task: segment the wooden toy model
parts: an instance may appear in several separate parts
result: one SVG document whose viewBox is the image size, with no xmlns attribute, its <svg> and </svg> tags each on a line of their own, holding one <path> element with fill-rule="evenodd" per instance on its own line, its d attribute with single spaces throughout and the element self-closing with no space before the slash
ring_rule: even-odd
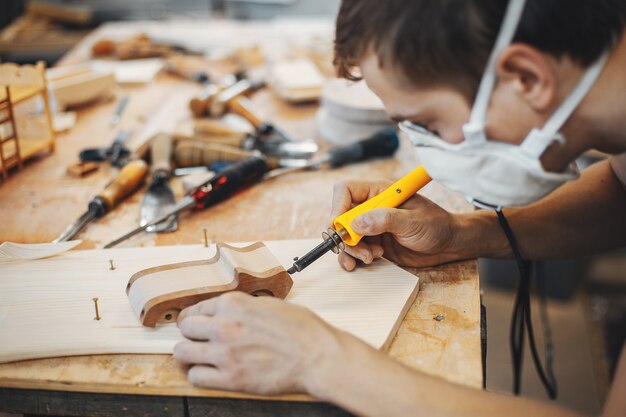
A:
<svg viewBox="0 0 626 417">
<path fill-rule="evenodd" d="M 180 311 L 189 306 L 229 291 L 243 291 L 253 295 L 267 295 L 284 299 L 291 289 L 293 282 L 290 276 L 275 257 L 263 243 L 258 242 L 249 246 L 240 248 L 221 243 L 217 244 L 217 252 L 213 259 L 178 263 L 149 268 L 136 273 L 130 279 L 126 291 L 134 311 L 144 326 L 155 327 L 157 323 L 166 323 L 176 321 Z"/>
<path fill-rule="evenodd" d="M 52 125 L 52 119 L 49 105 L 45 73 L 45 65 L 42 61 L 35 66 L 31 65 L 20 66 L 12 63 L 0 64 L 0 170 L 4 179 L 8 178 L 8 170 L 15 166 L 22 168 L 24 161 L 47 149 L 53 152 L 55 136 Z M 43 99 L 43 122 L 29 117 L 19 121 L 15 113 L 15 106 L 39 95 Z"/>
</svg>

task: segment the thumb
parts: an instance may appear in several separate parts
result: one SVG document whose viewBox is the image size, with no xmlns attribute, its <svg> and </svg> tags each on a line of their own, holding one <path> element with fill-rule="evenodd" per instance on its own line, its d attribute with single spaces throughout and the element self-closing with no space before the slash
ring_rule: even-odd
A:
<svg viewBox="0 0 626 417">
<path fill-rule="evenodd" d="M 407 228 L 405 224 L 409 219 L 401 213 L 403 210 L 386 208 L 378 208 L 372 210 L 357 217 L 352 222 L 352 227 L 355 232 L 365 236 L 374 236 L 386 233 L 398 234 Z"/>
</svg>

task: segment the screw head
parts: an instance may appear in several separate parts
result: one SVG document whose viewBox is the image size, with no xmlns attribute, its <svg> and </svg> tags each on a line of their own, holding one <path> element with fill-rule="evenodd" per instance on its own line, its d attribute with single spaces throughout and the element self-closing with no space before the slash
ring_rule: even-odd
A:
<svg viewBox="0 0 626 417">
<path fill-rule="evenodd" d="M 398 187 L 395 191 L 399 194 L 403 191 L 399 188 Z"/>
</svg>

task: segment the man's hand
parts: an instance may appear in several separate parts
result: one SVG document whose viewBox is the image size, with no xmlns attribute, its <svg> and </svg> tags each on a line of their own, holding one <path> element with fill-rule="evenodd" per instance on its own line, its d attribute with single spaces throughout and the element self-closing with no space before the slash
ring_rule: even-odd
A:
<svg viewBox="0 0 626 417">
<path fill-rule="evenodd" d="M 458 227 L 457 220 L 454 216 L 424 197 L 416 195 L 396 209 L 381 208 L 372 210 L 354 219 L 352 226 L 354 231 L 367 237 L 354 247 L 346 246 L 345 251 L 340 253 L 339 260 L 343 268 L 351 272 L 356 266 L 356 259 L 368 264 L 378 257 L 384 257 L 403 266 L 428 266 L 462 258 L 453 250 Z M 334 191 L 332 219 L 381 192 L 389 186 L 391 182 L 349 182 L 336 184 Z"/>
<path fill-rule="evenodd" d="M 232 292 L 205 301 L 184 310 L 179 317 L 178 325 L 182 333 L 188 340 L 175 345 L 174 358 L 180 363 L 189 366 L 188 377 L 192 384 L 207 388 L 231 390 L 267 395 L 283 393 L 306 392 L 313 386 L 320 384 L 317 380 L 332 368 L 332 360 L 338 360 L 341 347 L 341 339 L 348 335 L 327 324 L 309 310 L 271 297 L 255 297 L 239 292 Z"/>
</svg>

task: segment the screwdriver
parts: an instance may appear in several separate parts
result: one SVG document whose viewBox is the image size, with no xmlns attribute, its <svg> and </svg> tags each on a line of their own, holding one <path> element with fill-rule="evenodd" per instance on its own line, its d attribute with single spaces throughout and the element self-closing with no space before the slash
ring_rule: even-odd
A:
<svg viewBox="0 0 626 417">
<path fill-rule="evenodd" d="M 82 215 L 63 232 L 54 242 L 61 242 L 69 240 L 77 234 L 90 222 L 105 215 L 122 200 L 140 186 L 143 182 L 147 174 L 148 170 L 147 164 L 142 160 L 134 160 L 127 164 L 113 180 L 106 186 L 104 190 L 97 195 L 89 202 L 87 211 Z"/>
<path fill-rule="evenodd" d="M 272 178 L 299 170 L 318 169 L 323 166 L 327 166 L 330 168 L 338 168 L 348 164 L 365 161 L 374 158 L 390 157 L 395 153 L 399 146 L 399 140 L 395 131 L 390 128 L 386 128 L 377 132 L 370 137 L 345 146 L 337 146 L 332 148 L 322 157 L 311 161 L 299 166 L 288 166 L 270 171 L 266 176 L 266 180 Z"/>
<path fill-rule="evenodd" d="M 267 160 L 260 156 L 251 156 L 230 165 L 181 199 L 170 211 L 142 226 L 137 227 L 126 234 L 104 246 L 105 249 L 113 247 L 120 243 L 152 226 L 161 222 L 173 215 L 188 210 L 201 210 L 225 200 L 238 191 L 262 179 L 264 174 L 270 169 Z"/>
<path fill-rule="evenodd" d="M 363 237 L 352 229 L 351 224 L 355 218 L 375 208 L 395 208 L 403 203 L 432 180 L 422 165 L 402 178 L 379 194 L 335 218 L 333 222 L 333 227 L 322 233 L 323 242 L 300 258 L 296 257 L 291 268 L 286 271 L 290 274 L 300 272 L 330 250 L 337 254 L 345 249 L 345 245 L 354 246 L 358 244 Z"/>
</svg>

